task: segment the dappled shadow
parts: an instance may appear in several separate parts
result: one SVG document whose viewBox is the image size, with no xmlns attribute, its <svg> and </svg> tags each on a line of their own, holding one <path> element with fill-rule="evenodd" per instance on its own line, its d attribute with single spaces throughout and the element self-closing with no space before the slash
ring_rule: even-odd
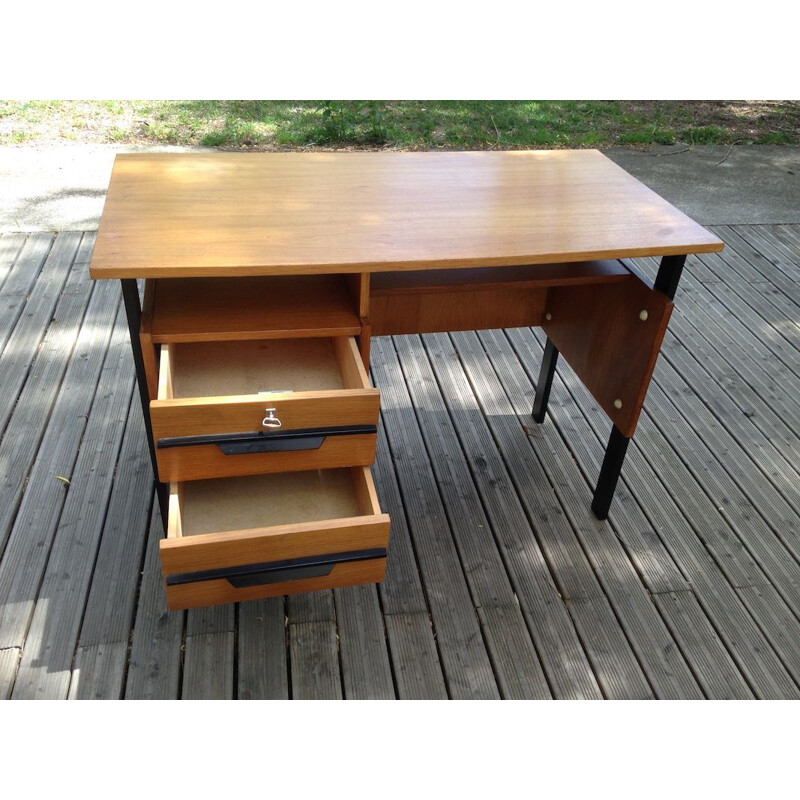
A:
<svg viewBox="0 0 800 800">
<path fill-rule="evenodd" d="M 602 144 L 708 144 L 751 141 L 786 143 L 800 141 L 800 107 L 791 102 L 713 101 L 680 102 L 668 101 L 430 101 L 178 101 L 150 109 L 157 124 L 171 119 L 178 130 L 184 117 L 207 124 L 199 143 L 240 147 L 285 147 L 314 145 L 418 147 L 473 148 L 588 146 Z"/>
<path fill-rule="evenodd" d="M 610 423 L 569 367 L 560 362 L 546 422 L 536 426 L 529 418 L 544 339 L 540 331 L 520 329 L 373 339 L 372 375 L 381 395 L 380 500 L 392 512 L 392 554 L 381 609 L 387 620 L 400 608 L 420 614 L 431 637 L 426 663 L 444 671 L 452 694 L 469 691 L 478 669 L 509 696 L 610 696 L 791 696 L 796 693 L 798 572 L 800 519 L 778 504 L 768 473 L 788 469 L 768 420 L 743 416 L 742 426 L 729 416 L 733 389 L 724 380 L 743 380 L 744 358 L 767 371 L 780 335 L 787 360 L 785 378 L 768 398 L 765 386 L 753 386 L 753 411 L 764 414 L 771 396 L 800 418 L 796 400 L 798 336 L 762 320 L 763 329 L 721 302 L 753 301 L 761 287 L 739 283 L 729 295 L 717 261 L 689 262 L 673 322 L 608 521 L 598 522 L 589 506 Z M 174 617 L 156 602 L 141 600 L 138 583 L 151 500 L 149 462 L 129 360 L 118 368 L 119 383 L 87 382 L 71 390 L 78 418 L 63 417 L 65 442 L 91 411 L 86 395 L 101 386 L 96 403 L 114 403 L 113 392 L 128 392 L 95 433 L 109 447 L 100 476 L 90 462 L 91 442 L 78 431 L 58 457 L 69 460 L 84 450 L 86 486 L 62 484 L 45 468 L 25 488 L 25 503 L 33 512 L 44 480 L 64 494 L 38 526 L 21 528 L 0 562 L 0 635 L 4 646 L 25 646 L 24 669 L 40 670 L 64 687 L 79 677 L 74 646 L 103 644 L 81 633 L 84 606 L 94 631 L 114 629 L 119 688 L 123 686 L 129 627 L 135 618 L 135 636 L 157 635 Z M 72 354 L 72 359 L 128 358 L 126 336 L 106 318 Z M 718 361 L 681 370 L 697 336 L 717 343 Z M 33 474 L 0 439 L 0 471 L 19 469 L 13 480 Z M 83 499 L 72 519 L 58 519 L 72 491 Z M 748 452 L 734 454 L 732 441 L 751 425 Z M 182 624 L 172 625 L 171 657 L 180 660 Z M 92 573 L 71 595 L 63 590 L 79 571 Z M 49 561 L 56 548 L 73 553 L 72 565 Z M 27 569 L 36 573 L 36 580 L 8 582 Z M 95 615 L 113 615 L 119 604 L 119 618 L 102 624 Z M 785 503 L 800 504 L 800 497 L 786 488 Z M 32 415 L 47 420 L 48 400 Z M 742 470 L 750 469 L 751 487 L 741 485 Z M 41 447 L 24 458 L 50 458 Z M 146 569 L 159 570 L 154 553 Z M 786 560 L 775 559 L 779 540 Z M 232 633 L 223 646 L 235 647 Z"/>
<path fill-rule="evenodd" d="M 0 229 L 25 231 L 34 230 L 92 230 L 97 228 L 102 211 L 107 190 L 88 187 L 66 187 L 47 192 L 18 196 L 4 206 L 0 219 Z"/>
</svg>

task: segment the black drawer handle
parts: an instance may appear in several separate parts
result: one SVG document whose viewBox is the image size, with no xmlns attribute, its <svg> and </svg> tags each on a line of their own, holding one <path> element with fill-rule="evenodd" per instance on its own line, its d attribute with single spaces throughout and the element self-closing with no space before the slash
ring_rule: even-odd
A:
<svg viewBox="0 0 800 800">
<path fill-rule="evenodd" d="M 387 550 L 383 547 L 278 561 L 176 574 L 168 576 L 166 581 L 168 586 L 180 585 L 205 581 L 224 579 L 236 588 L 242 588 L 305 578 L 326 576 L 338 564 L 383 558 L 387 557 Z"/>
<path fill-rule="evenodd" d="M 377 425 L 357 425 L 353 426 L 337 426 L 266 432 L 252 432 L 160 438 L 157 442 L 158 449 L 215 444 L 225 455 L 233 455 L 272 452 L 281 452 L 318 449 L 328 436 L 377 434 Z"/>
<path fill-rule="evenodd" d="M 327 437 L 323 435 L 310 436 L 274 438 L 262 437 L 238 441 L 218 442 L 217 446 L 226 455 L 233 455 L 270 452 L 281 452 L 319 449 Z"/>
</svg>

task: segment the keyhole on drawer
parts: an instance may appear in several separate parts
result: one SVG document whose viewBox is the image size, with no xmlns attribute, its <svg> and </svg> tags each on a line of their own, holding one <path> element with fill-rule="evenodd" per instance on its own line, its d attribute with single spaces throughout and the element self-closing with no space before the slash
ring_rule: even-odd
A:
<svg viewBox="0 0 800 800">
<path fill-rule="evenodd" d="M 275 416 L 276 408 L 267 408 L 266 411 L 266 415 L 262 422 L 262 426 L 270 428 L 280 428 L 282 424 L 280 420 Z"/>
</svg>

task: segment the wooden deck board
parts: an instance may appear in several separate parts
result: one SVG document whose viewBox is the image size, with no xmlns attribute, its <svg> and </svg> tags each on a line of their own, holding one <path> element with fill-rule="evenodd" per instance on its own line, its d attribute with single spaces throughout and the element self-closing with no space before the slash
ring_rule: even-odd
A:
<svg viewBox="0 0 800 800">
<path fill-rule="evenodd" d="M 80 270 L 71 270 L 81 239 L 81 233 L 60 234 L 48 255 L 25 301 L 24 310 L 8 338 L 0 360 L 0 384 L 3 388 L 4 403 L 0 407 L 0 431 L 4 430 L 15 405 L 15 401 L 26 381 L 30 364 L 38 350 L 41 340 L 50 326 L 54 310 L 60 300 L 65 283 L 71 278 L 71 288 L 73 292 L 78 279 L 85 285 L 85 277 Z"/>
<path fill-rule="evenodd" d="M 286 635 L 285 598 L 277 597 L 241 604 L 239 610 L 238 647 L 238 698 L 243 699 L 289 699 L 289 692 L 286 647 Z"/>
<path fill-rule="evenodd" d="M 139 408 L 133 403 L 128 419 L 119 460 L 119 468 L 107 513 L 80 634 L 80 645 L 89 645 L 128 641 L 140 577 L 143 552 L 146 541 L 150 518 L 153 477 L 143 418 Z"/>
<path fill-rule="evenodd" d="M 49 233 L 35 233 L 28 237 L 10 268 L 0 290 L 0 351 L 4 349 L 16 325 L 26 308 L 29 294 L 37 279 L 53 244 L 54 236 Z"/>
<path fill-rule="evenodd" d="M 0 649 L 0 700 L 10 699 L 16 677 L 22 649 L 15 647 Z"/>
<path fill-rule="evenodd" d="M 701 692 L 663 622 L 653 608 L 649 594 L 640 579 L 634 565 L 617 539 L 608 533 L 608 526 L 596 520 L 587 506 L 582 478 L 572 457 L 558 441 L 552 427 L 536 426 L 531 422 L 544 445 L 545 454 L 539 461 L 539 468 L 548 475 L 594 575 L 594 581 L 601 590 L 584 596 L 578 591 L 570 600 L 571 613 L 579 622 L 584 640 L 594 653 L 599 677 L 614 679 L 606 687 L 607 696 L 642 697 L 653 691 L 657 697 L 701 697 Z M 488 394 L 496 399 L 508 387 L 515 386 L 513 411 L 529 421 L 531 390 L 518 383 L 526 376 L 523 368 L 498 359 L 495 351 L 495 363 L 502 363 L 508 369 L 499 373 L 501 378 Z M 491 363 L 479 344 L 477 335 L 468 333 L 453 337 L 459 341 L 473 339 L 472 357 L 465 364 L 482 363 L 485 374 L 492 369 Z M 559 409 L 557 399 L 551 399 L 551 410 L 555 419 L 560 422 L 565 409 Z M 535 436 L 519 437 L 530 448 Z M 542 448 L 538 444 L 532 448 L 537 459 Z"/>
<path fill-rule="evenodd" d="M 770 441 L 783 469 L 788 469 L 800 478 L 800 444 L 796 432 L 800 427 L 800 404 L 789 391 L 795 382 L 790 376 L 785 382 L 779 381 L 767 360 L 757 358 L 758 344 L 744 326 L 738 326 L 734 333 L 732 322 L 727 324 L 709 312 L 709 303 L 700 301 L 698 291 L 692 287 L 683 294 L 682 313 L 676 317 L 673 327 L 676 341 L 680 342 L 682 338 L 691 338 L 693 355 L 719 386 L 723 388 L 738 412 L 746 417 L 760 431 L 760 439 Z"/>
<path fill-rule="evenodd" d="M 729 260 L 736 264 L 737 271 L 745 280 L 749 272 L 753 273 L 780 291 L 771 293 L 775 304 L 780 306 L 790 303 L 797 304 L 798 294 L 800 287 L 791 275 L 794 261 L 768 240 L 752 234 L 747 226 L 738 227 L 720 226 L 720 231 L 727 237 Z M 752 243 L 755 237 L 756 244 Z M 739 272 L 740 267 L 744 268 Z"/>
<path fill-rule="evenodd" d="M 0 291 L 18 256 L 28 237 L 23 233 L 2 233 L 0 236 Z"/>
<path fill-rule="evenodd" d="M 70 689 L 70 697 L 101 697 L 114 694 L 122 696 L 136 596 L 141 577 L 142 559 L 150 522 L 153 478 L 143 419 L 137 406 L 133 405 L 129 414 L 119 459 L 119 468 L 109 504 L 77 645 L 76 657 Z"/>
<path fill-rule="evenodd" d="M 448 694 L 432 630 L 430 618 L 427 612 L 389 614 L 385 615 L 385 624 L 390 645 L 393 670 L 397 687 L 397 696 L 401 699 L 447 699 Z"/>
<path fill-rule="evenodd" d="M 13 696 L 23 698 L 66 697 L 74 653 L 108 503 L 114 487 L 115 469 L 133 393 L 132 359 L 127 339 L 127 329 L 118 324 L 114 332 L 99 381 L 97 395 L 89 415 L 75 466 L 69 475 L 70 482 L 30 623 Z M 119 491 L 124 492 L 131 464 L 121 464 Z M 26 620 L 20 618 L 20 630 Z M 43 663 L 41 653 L 48 653 Z"/>
<path fill-rule="evenodd" d="M 342 588 L 334 591 L 339 637 L 339 646 L 345 699 L 395 699 L 395 694 L 385 632 L 376 587 L 371 585 Z"/>
<path fill-rule="evenodd" d="M 318 621 L 316 622 L 303 622 L 290 625 L 290 648 L 292 697 L 296 699 L 342 699 L 342 690 L 336 638 L 336 624 L 332 621 Z"/>
<path fill-rule="evenodd" d="M 184 699 L 233 699 L 235 695 L 235 654 L 236 605 L 222 605 L 188 610 L 187 615 L 181 695 Z"/>
<path fill-rule="evenodd" d="M 287 615 L 289 626 L 292 696 L 308 699 L 337 699 L 342 697 L 341 675 L 334 595 L 333 590 L 322 590 L 287 597 Z"/>
<path fill-rule="evenodd" d="M 763 236 L 767 236 L 778 242 L 794 259 L 794 267 L 787 273 L 794 279 L 800 281 L 800 246 L 800 232 L 797 225 L 766 225 L 762 226 L 758 226 L 759 232 Z"/>
<path fill-rule="evenodd" d="M 742 245 L 735 241 L 727 251 L 727 257 L 723 259 L 720 253 L 718 262 L 710 259 L 708 263 L 724 264 L 724 268 L 716 266 L 715 271 L 721 280 L 714 287 L 733 302 L 732 293 L 758 316 L 759 324 L 756 332 L 761 334 L 780 355 L 785 355 L 795 362 L 788 365 L 796 370 L 797 352 L 800 347 L 800 325 L 797 321 L 798 305 L 793 298 L 797 297 L 798 288 L 796 283 L 790 282 L 791 290 L 789 294 L 770 280 L 768 268 L 754 265 L 744 259 L 735 248 Z"/>
<path fill-rule="evenodd" d="M 797 620 L 790 609 L 773 586 L 768 585 L 760 587 L 748 587 L 739 589 L 738 593 L 747 599 L 749 604 L 757 614 L 758 623 L 769 637 L 779 657 L 788 671 L 794 676 L 800 675 L 800 637 L 797 632 Z"/>
<path fill-rule="evenodd" d="M 209 700 L 217 699 L 228 700 L 234 698 L 234 631 L 222 631 L 213 633 L 200 633 L 186 636 L 185 645 L 182 698 L 192 700 Z"/>
<path fill-rule="evenodd" d="M 608 530 L 602 526 L 598 529 L 588 512 L 589 492 L 598 473 L 603 453 L 593 438 L 583 416 L 576 414 L 575 406 L 568 406 L 568 412 L 559 416 L 560 424 L 556 430 L 534 424 L 530 417 L 534 394 L 534 384 L 543 352 L 542 344 L 526 329 L 510 330 L 504 335 L 499 332 L 481 332 L 480 338 L 491 359 L 503 377 L 503 386 L 512 404 L 506 413 L 517 415 L 514 421 L 527 426 L 536 456 L 548 481 L 573 497 L 573 504 L 596 530 Z M 649 592 L 680 591 L 686 588 L 685 579 L 650 527 L 630 509 L 635 502 L 622 484 L 615 495 L 615 515 L 610 521 L 625 551 L 614 549 L 622 566 L 627 556 Z M 607 431 L 609 422 L 586 390 L 577 406 L 586 414 L 588 410 L 596 413 Z M 553 397 L 554 409 L 558 408 L 559 398 L 566 403 L 567 391 L 561 387 L 572 372 L 563 364 L 556 376 L 554 385 L 562 390 Z M 560 454 L 561 477 L 554 474 L 550 464 Z M 589 473 L 585 483 L 577 478 L 576 470 L 582 466 Z M 567 431 L 572 453 L 561 444 L 561 439 Z M 585 580 L 581 590 L 573 590 L 576 596 L 587 596 Z M 576 463 L 571 463 L 574 454 L 581 456 Z M 565 520 L 568 529 L 572 530 L 570 520 Z M 564 470 L 573 476 L 571 480 Z"/>
<path fill-rule="evenodd" d="M 691 667 L 694 674 L 708 699 L 752 699 L 754 695 L 702 608 L 693 592 L 684 591 L 653 595 L 653 600 Z"/>
<path fill-rule="evenodd" d="M 171 612 L 167 610 L 165 589 L 162 576 L 158 550 L 158 544 L 163 535 L 163 527 L 157 503 L 152 503 L 152 508 L 142 576 L 132 634 L 129 661 L 125 686 L 125 697 L 129 699 L 177 699 L 180 695 L 183 635 L 186 612 Z"/>
<path fill-rule="evenodd" d="M 458 698 L 496 698 L 499 694 L 477 615 L 439 492 L 406 386 L 403 380 L 391 339 L 374 339 L 371 359 L 373 376 L 381 391 L 382 420 L 407 514 L 407 524 L 414 540 L 421 578 L 425 586 L 450 696 Z"/>
<path fill-rule="evenodd" d="M 720 534 L 734 547 L 744 547 L 758 567 L 787 592 L 787 600 L 800 610 L 800 565 L 792 556 L 781 536 L 782 531 L 795 540 L 800 533 L 795 526 L 796 516 L 777 493 L 770 493 L 778 508 L 772 508 L 763 496 L 771 486 L 762 475 L 759 483 L 745 470 L 748 460 L 747 455 L 712 417 L 697 395 L 687 391 L 674 371 L 665 369 L 665 390 L 658 383 L 651 388 L 649 412 L 663 436 L 669 436 L 675 444 L 676 453 L 690 473 L 695 477 L 727 526 Z M 758 584 L 763 578 L 755 571 L 748 582 Z M 745 488 L 731 478 L 730 471 L 734 471 Z M 732 529 L 740 544 L 729 536 Z M 679 417 L 678 422 L 672 422 L 676 412 Z"/>
<path fill-rule="evenodd" d="M 417 412 L 417 418 L 433 471 L 476 605 L 479 609 L 502 608 L 504 613 L 482 615 L 482 626 L 500 689 L 507 687 L 517 697 L 548 697 L 550 691 L 532 638 L 507 571 L 508 557 L 503 554 L 503 541 L 495 535 L 498 528 L 519 530 L 504 519 L 491 519 L 491 510 L 470 472 L 469 466 L 461 456 L 461 445 L 451 412 L 437 386 L 437 376 L 419 337 L 398 337 L 395 343 L 406 384 Z M 531 557 L 527 566 L 531 574 L 542 580 L 537 598 L 538 624 L 557 628 L 559 621 L 571 629 L 567 613 L 558 601 L 557 593 L 543 559 Z M 520 656 L 532 666 L 527 681 L 521 685 L 516 668 L 511 661 L 492 656 L 492 643 L 503 639 L 513 640 Z M 487 627 L 497 623 L 503 627 L 495 632 Z"/>
<path fill-rule="evenodd" d="M 390 557 L 388 561 L 386 580 L 379 587 L 387 638 L 398 696 L 402 698 L 447 698 L 447 692 L 436 642 L 409 532 L 406 516 L 382 425 L 379 430 L 375 464 L 372 469 L 381 503 L 381 509 L 391 517 Z"/>
<path fill-rule="evenodd" d="M 777 380 L 783 374 L 795 377 L 798 373 L 797 353 L 788 341 L 766 320 L 737 293 L 732 285 L 720 281 L 704 285 L 712 302 L 716 301 L 721 309 L 747 328 L 757 340 L 756 348 L 767 351 L 767 363 L 776 365 L 774 374 Z M 746 295 L 750 289 L 745 289 Z"/>
<path fill-rule="evenodd" d="M 97 333 L 88 326 L 96 319 L 97 304 L 107 300 L 110 317 L 117 302 L 108 291 L 92 292 L 82 273 L 85 267 L 75 265 L 55 309 L 55 318 L 41 342 L 32 363 L 24 387 L 14 403 L 8 402 L 11 413 L 0 443 L 0 545 L 7 541 L 22 496 L 23 487 L 36 457 L 57 402 L 55 418 L 64 422 L 64 414 L 69 414 L 69 400 L 57 400 L 64 379 L 64 396 L 76 390 L 75 373 L 86 367 L 99 369 L 103 354 L 100 348 L 81 364 L 81 355 L 86 352 L 87 341 Z M 90 295 L 96 298 L 90 307 L 87 326 L 82 325 Z M 89 373 L 87 386 L 97 381 Z M 94 393 L 90 390 L 85 393 L 89 400 Z M 76 348 L 77 358 L 72 357 Z"/>
<path fill-rule="evenodd" d="M 68 699 L 121 699 L 127 660 L 127 641 L 85 645 L 79 645 L 76 651 L 68 692 Z"/>
<path fill-rule="evenodd" d="M 785 289 L 789 297 L 797 302 L 800 289 L 796 284 L 800 283 L 800 268 L 798 268 L 798 255 L 797 248 L 792 247 L 777 237 L 765 226 L 744 225 L 734 227 L 726 226 L 726 236 L 738 236 L 755 252 L 762 254 L 773 266 L 778 268 L 785 277 L 780 284 L 775 284 Z M 786 281 L 794 283 L 794 287 Z"/>
<path fill-rule="evenodd" d="M 640 516 L 643 510 L 654 531 L 685 574 L 707 614 L 750 684 L 761 697 L 797 696 L 796 686 L 735 592 L 733 587 L 750 586 L 759 580 L 757 567 L 741 545 L 732 547 L 730 532 L 720 520 L 716 507 L 705 497 L 703 501 L 700 486 L 688 478 L 681 462 L 652 423 L 648 412 L 640 420 L 621 480 L 631 486 L 635 502 L 623 510 Z M 569 369 L 563 365 L 556 382 L 564 381 L 597 435 L 596 448 L 603 444 L 610 424 Z M 621 503 L 609 519 L 612 524 L 623 508 Z"/>
<path fill-rule="evenodd" d="M 548 566 L 545 554 L 540 548 L 502 457 L 498 450 L 450 340 L 446 335 L 425 336 L 425 341 L 470 469 L 499 543 L 522 610 L 525 614 L 555 697 L 593 697 L 599 688 L 590 666 L 593 654 L 581 640 L 579 621 L 570 616 Z M 469 373 L 474 383 L 479 383 L 475 371 Z"/>
<path fill-rule="evenodd" d="M 11 528 L 0 564 L 0 647 L 24 644 L 28 624 L 36 603 L 39 586 L 47 564 L 67 492 L 66 485 L 55 476 L 71 478 L 98 383 L 118 305 L 116 300 L 105 306 L 101 293 L 96 295 L 98 302 L 84 321 L 75 350 L 54 406 L 43 438 L 30 472 L 20 480 L 19 492 L 27 477 L 24 495 L 15 516 L 10 514 Z M 119 352 L 126 343 L 121 337 L 122 328 L 118 327 L 116 346 Z"/>
<path fill-rule="evenodd" d="M 727 250 L 690 258 L 676 300 L 676 309 L 607 523 L 596 522 L 588 508 L 610 423 L 566 365 L 559 362 L 547 422 L 537 427 L 529 417 L 544 335 L 529 329 L 373 340 L 373 381 L 382 391 L 382 420 L 374 476 L 383 508 L 393 519 L 386 583 L 186 612 L 167 612 L 157 550 L 161 532 L 116 284 L 90 282 L 85 274 L 95 237 L 88 233 L 0 235 L 0 376 L 6 402 L 0 412 L 0 697 L 141 698 L 580 697 L 617 697 L 800 698 L 800 226 L 718 226 Z M 650 276 L 656 267 L 653 259 L 636 262 Z"/>
</svg>

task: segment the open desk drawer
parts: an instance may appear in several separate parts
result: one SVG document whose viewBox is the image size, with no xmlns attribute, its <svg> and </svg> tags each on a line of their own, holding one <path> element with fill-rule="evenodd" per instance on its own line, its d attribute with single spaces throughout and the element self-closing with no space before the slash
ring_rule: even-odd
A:
<svg viewBox="0 0 800 800">
<path fill-rule="evenodd" d="M 160 481 L 167 482 L 230 476 L 368 465 L 374 461 L 380 392 L 371 386 L 353 337 L 317 338 L 177 343 L 161 345 L 158 398 L 151 402 L 151 416 Z"/>
<path fill-rule="evenodd" d="M 384 580 L 390 523 L 388 515 L 381 513 L 369 468 L 350 468 L 175 483 L 171 485 L 167 538 L 159 543 L 169 609 L 174 610 L 241 601 Z"/>
</svg>

